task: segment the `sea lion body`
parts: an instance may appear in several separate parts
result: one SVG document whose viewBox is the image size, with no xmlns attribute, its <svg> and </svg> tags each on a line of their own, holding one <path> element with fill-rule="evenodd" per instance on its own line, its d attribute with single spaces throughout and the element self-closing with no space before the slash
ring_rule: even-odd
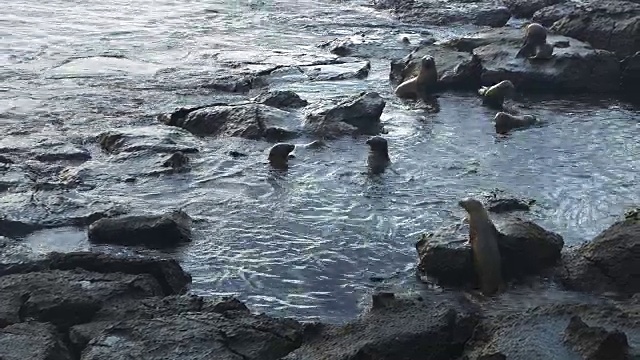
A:
<svg viewBox="0 0 640 360">
<path fill-rule="evenodd" d="M 516 58 L 524 57 L 526 58 L 531 57 L 536 55 L 537 49 L 540 45 L 546 44 L 547 36 L 547 32 L 546 28 L 542 25 L 538 23 L 532 23 L 527 25 L 525 29 L 525 34 L 523 44 L 521 48 L 516 55 Z"/>
<path fill-rule="evenodd" d="M 492 86 L 488 87 L 484 86 L 478 90 L 478 94 L 483 97 L 483 102 L 484 104 L 497 109 L 502 110 L 505 98 L 512 97 L 515 91 L 515 88 L 512 82 L 508 80 L 504 80 Z"/>
<path fill-rule="evenodd" d="M 402 83 L 395 89 L 395 95 L 401 98 L 417 98 L 421 95 L 434 90 L 438 80 L 437 68 L 433 57 L 426 55 L 421 60 L 420 69 L 417 76 Z"/>
<path fill-rule="evenodd" d="M 379 174 L 384 172 L 391 162 L 388 153 L 388 144 L 387 140 L 379 136 L 375 136 L 368 139 L 366 143 L 370 148 L 369 153 L 367 159 L 367 166 L 371 174 Z"/>
<path fill-rule="evenodd" d="M 495 128 L 497 133 L 502 134 L 506 133 L 510 130 L 518 128 L 522 128 L 536 124 L 538 122 L 536 117 L 532 115 L 521 115 L 521 116 L 509 114 L 505 112 L 498 112 L 494 118 Z"/>
<path fill-rule="evenodd" d="M 467 210 L 470 230 L 470 241 L 472 248 L 474 262 L 474 266 L 479 277 L 481 290 L 484 295 L 489 296 L 498 292 L 503 287 L 501 263 L 501 258 L 498 246 L 499 233 L 490 219 L 485 208 L 478 200 L 467 198 L 459 202 L 459 205 Z"/>
<path fill-rule="evenodd" d="M 553 57 L 554 45 L 549 43 L 545 43 L 537 47 L 535 55 L 531 57 L 529 57 L 529 59 L 536 60 L 549 60 Z"/>
<path fill-rule="evenodd" d="M 268 159 L 271 166 L 276 169 L 283 170 L 288 169 L 288 161 L 289 155 L 295 148 L 294 144 L 284 143 L 279 143 L 270 148 Z"/>
</svg>

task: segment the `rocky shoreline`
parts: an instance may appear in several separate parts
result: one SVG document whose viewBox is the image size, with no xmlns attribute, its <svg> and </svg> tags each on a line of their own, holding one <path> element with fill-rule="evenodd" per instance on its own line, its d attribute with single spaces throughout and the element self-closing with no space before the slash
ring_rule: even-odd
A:
<svg viewBox="0 0 640 360">
<path fill-rule="evenodd" d="M 256 359 L 514 359 L 539 358 L 630 359 L 639 356 L 640 290 L 640 217 L 637 212 L 631 212 L 590 242 L 574 249 L 564 250 L 561 236 L 514 217 L 500 228 L 505 237 L 500 247 L 508 264 L 503 271 L 511 276 L 508 292 L 530 286 L 522 281 L 538 283 L 548 280 L 567 289 L 603 295 L 598 302 L 567 301 L 504 311 L 491 308 L 491 299 L 475 295 L 469 246 L 450 247 L 455 242 L 443 233 L 427 235 L 417 243 L 419 258 L 417 274 L 423 279 L 436 277 L 442 287 L 428 288 L 413 294 L 374 293 L 370 308 L 358 318 L 344 325 L 305 322 L 253 313 L 236 298 L 212 299 L 187 294 L 191 278 L 176 261 L 147 257 L 123 257 L 88 252 L 52 253 L 40 260 L 0 265 L 0 353 L 3 359 L 65 360 L 80 359 Z M 550 353 L 544 342 L 563 344 L 566 355 Z M 549 324 L 564 328 L 562 332 L 549 333 Z M 446 243 L 433 240 L 445 236 Z"/>
<path fill-rule="evenodd" d="M 372 296 L 370 309 L 345 325 L 306 322 L 254 313 L 236 298 L 210 299 L 188 294 L 191 276 L 174 260 L 145 257 L 126 257 L 88 252 L 50 253 L 44 259 L 0 263 L 0 360 L 199 359 L 259 360 L 456 359 L 632 359 L 640 357 L 640 215 L 633 211 L 584 245 L 567 250 L 561 235 L 509 214 L 527 210 L 532 201 L 494 198 L 485 203 L 492 212 L 506 214 L 497 224 L 501 234 L 499 245 L 505 259 L 505 275 L 510 285 L 505 294 L 532 286 L 593 295 L 597 301 L 586 303 L 578 299 L 501 310 L 499 300 L 478 296 L 465 223 L 422 235 L 415 245 L 419 257 L 415 275 L 427 284 L 416 294 L 378 292 Z M 360 79 L 367 76 L 372 64 L 365 60 L 372 52 L 392 54 L 389 77 L 394 85 L 416 74 L 419 59 L 427 54 L 435 57 L 443 90 L 472 90 L 504 80 L 512 80 L 519 92 L 626 94 L 640 90 L 640 4 L 628 1 L 576 2 L 556 0 L 532 1 L 508 0 L 503 3 L 467 2 L 460 8 L 438 1 L 377 1 L 374 8 L 388 10 L 403 21 L 434 25 L 466 23 L 494 28 L 446 41 L 422 41 L 409 53 L 397 50 L 397 44 L 371 44 L 363 37 L 340 39 L 321 45 L 339 58 L 301 64 L 276 66 L 207 84 L 211 89 L 241 94 L 268 87 L 269 83 L 285 76 L 329 80 Z M 290 91 L 267 91 L 242 103 L 216 103 L 185 108 L 158 115 L 159 125 L 104 132 L 94 139 L 106 156 L 125 157 L 145 153 L 163 156 L 154 175 L 189 172 L 189 155 L 199 152 L 198 137 L 235 137 L 273 142 L 293 140 L 305 133 L 324 139 L 385 132 L 379 120 L 387 102 L 376 92 L 364 92 L 336 101 L 310 103 Z M 163 248 L 191 242 L 191 217 L 180 210 L 160 215 L 128 215 L 129 210 L 105 204 L 98 210 L 77 209 L 75 217 L 48 213 L 37 219 L 0 217 L 0 253 L 21 245 L 12 239 L 39 229 L 66 226 L 89 227 L 89 242 Z M 82 147 L 44 141 L 39 147 L 2 148 L 0 166 L 13 180 L 0 184 L 0 192 L 23 186 L 22 178 L 32 179 L 33 191 L 94 186 L 90 171 L 57 165 L 42 171 L 40 164 L 63 160 L 80 163 L 92 158 Z M 511 16 L 530 18 L 551 28 L 550 42 L 556 46 L 555 59 L 538 65 L 513 60 L 522 38 L 522 30 L 504 27 Z"/>
</svg>

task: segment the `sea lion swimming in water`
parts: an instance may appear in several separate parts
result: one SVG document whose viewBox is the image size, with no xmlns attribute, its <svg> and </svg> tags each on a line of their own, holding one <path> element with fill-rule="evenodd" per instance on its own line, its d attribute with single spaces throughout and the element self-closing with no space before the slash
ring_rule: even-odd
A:
<svg viewBox="0 0 640 360">
<path fill-rule="evenodd" d="M 294 144 L 284 143 L 278 143 L 271 148 L 269 152 L 268 159 L 271 166 L 275 169 L 282 170 L 286 170 L 288 167 L 288 161 L 289 155 L 295 148 Z"/>
<path fill-rule="evenodd" d="M 478 90 L 478 94 L 483 97 L 483 103 L 489 106 L 498 110 L 502 110 L 503 108 L 504 101 L 506 97 L 512 97 L 515 91 L 515 88 L 512 82 L 508 80 L 504 80 L 490 87 L 484 86 Z"/>
<path fill-rule="evenodd" d="M 525 34 L 523 44 L 522 46 L 516 55 L 516 58 L 525 57 L 527 58 L 535 56 L 538 51 L 538 48 L 546 43 L 547 37 L 547 31 L 545 27 L 538 23 L 531 23 L 525 27 Z M 550 49 L 553 50 L 553 47 Z"/>
<path fill-rule="evenodd" d="M 367 166 L 370 174 L 379 174 L 384 172 L 391 162 L 388 153 L 388 144 L 387 140 L 379 136 L 375 136 L 368 139 L 366 143 L 370 148 L 367 160 Z"/>
<path fill-rule="evenodd" d="M 504 112 L 498 112 L 494 118 L 496 133 L 501 134 L 505 134 L 512 129 L 521 128 L 536 124 L 538 121 L 536 117 L 532 115 L 524 115 L 520 116 L 516 115 L 512 115 Z"/>
<path fill-rule="evenodd" d="M 433 90 L 437 84 L 438 76 L 435 61 L 432 56 L 426 55 L 420 60 L 420 69 L 418 75 L 415 77 L 405 81 L 398 86 L 395 90 L 395 95 L 401 98 L 417 98 L 421 95 Z"/>
<path fill-rule="evenodd" d="M 498 244 L 498 240 L 500 234 L 490 219 L 486 210 L 480 201 L 471 198 L 467 198 L 459 201 L 459 205 L 467 211 L 470 231 L 469 238 L 472 248 L 475 269 L 479 277 L 481 289 L 482 293 L 486 296 L 490 296 L 501 290 L 503 284 L 502 280 L 501 259 Z"/>
</svg>

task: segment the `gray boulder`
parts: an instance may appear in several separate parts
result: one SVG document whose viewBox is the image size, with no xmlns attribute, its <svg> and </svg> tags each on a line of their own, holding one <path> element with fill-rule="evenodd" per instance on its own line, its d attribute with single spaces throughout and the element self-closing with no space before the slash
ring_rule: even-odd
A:
<svg viewBox="0 0 640 360">
<path fill-rule="evenodd" d="M 396 17 L 405 22 L 420 25 L 427 25 L 450 26 L 456 24 L 471 24 L 479 26 L 483 26 L 500 27 L 505 25 L 511 16 L 509 10 L 499 2 L 490 0 L 486 1 L 452 2 L 441 0 L 374 0 L 374 7 L 377 9 L 386 9 L 391 10 Z"/>
<path fill-rule="evenodd" d="M 0 329 L 0 359 L 5 360 L 71 360 L 75 358 L 65 344 L 62 336 L 53 325 L 49 324 L 34 322 L 27 322 L 8 326 Z"/>
<path fill-rule="evenodd" d="M 532 17 L 535 12 L 541 9 L 557 4 L 566 2 L 566 0 L 503 0 L 504 3 L 514 17 L 521 18 L 528 18 Z"/>
<path fill-rule="evenodd" d="M 101 133 L 98 137 L 98 141 L 103 151 L 111 154 L 145 152 L 158 153 L 164 154 L 178 152 L 186 153 L 194 153 L 198 152 L 198 144 L 191 134 L 180 129 L 164 128 L 160 128 L 156 126 L 144 127 L 121 128 Z"/>
<path fill-rule="evenodd" d="M 127 245 L 131 246 L 142 245 L 155 248 L 159 248 L 178 245 L 178 244 L 191 241 L 191 225 L 192 221 L 188 214 L 180 210 L 176 210 L 160 215 L 145 215 L 127 216 L 112 218 L 103 218 L 96 221 L 91 224 L 88 229 L 88 240 L 94 243 Z"/>
</svg>

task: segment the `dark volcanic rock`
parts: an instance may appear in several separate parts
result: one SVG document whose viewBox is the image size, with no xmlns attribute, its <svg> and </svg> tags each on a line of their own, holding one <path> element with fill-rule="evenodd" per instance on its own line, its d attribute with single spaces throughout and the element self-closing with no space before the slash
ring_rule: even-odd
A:
<svg viewBox="0 0 640 360">
<path fill-rule="evenodd" d="M 112 273 L 121 273 L 134 275 L 149 274 L 159 283 L 165 295 L 178 294 L 184 293 L 191 280 L 191 276 L 183 270 L 175 260 L 134 257 L 118 257 L 105 254 L 85 252 L 58 253 L 53 251 L 45 259 L 29 262 L 13 264 L 0 264 L 0 277 L 12 274 L 25 274 L 33 272 L 44 272 L 48 270 L 67 270 L 82 269 L 90 272 L 107 274 Z"/>
<path fill-rule="evenodd" d="M 538 10 L 533 14 L 532 19 L 535 22 L 537 22 L 548 28 L 552 26 L 555 22 L 561 19 L 570 15 L 575 9 L 574 2 L 562 2 L 557 4 L 542 8 Z"/>
<path fill-rule="evenodd" d="M 327 325 L 317 325 L 307 331 L 308 338 L 300 348 L 284 358 L 284 360 L 314 360 L 318 359 L 347 360 L 369 359 L 384 360 L 406 359 L 411 360 L 454 359 L 461 355 L 465 342 L 469 339 L 478 320 L 477 315 L 466 310 L 450 298 L 444 299 L 437 296 L 410 298 L 397 298 L 391 293 L 378 293 L 373 296 L 373 304 L 372 309 L 356 320 L 343 326 Z"/>
<path fill-rule="evenodd" d="M 189 157 L 185 154 L 181 152 L 175 152 L 168 157 L 161 165 L 166 168 L 157 172 L 164 173 L 180 173 L 187 172 L 191 170 Z"/>
<path fill-rule="evenodd" d="M 377 92 L 364 92 L 346 99 L 333 106 L 317 108 L 310 111 L 305 120 L 305 127 L 314 133 L 324 136 L 330 137 L 358 133 L 362 134 L 375 135 L 380 133 L 382 127 L 380 121 L 380 117 L 386 105 L 385 101 Z"/>
<path fill-rule="evenodd" d="M 57 331 L 55 327 L 49 324 L 34 322 L 28 322 L 8 326 L 4 328 L 0 329 L 0 359 L 5 360 L 70 360 L 74 359 L 71 353 L 64 343 L 61 336 Z"/>
<path fill-rule="evenodd" d="M 297 133 L 289 128 L 293 128 L 289 119 L 293 117 L 292 113 L 266 105 L 252 103 L 235 105 L 217 104 L 192 108 L 181 108 L 170 114 L 159 115 L 158 119 L 168 125 L 183 128 L 196 135 L 211 136 L 220 136 L 239 137 L 256 140 L 264 139 L 268 141 L 280 141 L 296 137 Z"/>
<path fill-rule="evenodd" d="M 0 277 L 0 326 L 30 320 L 45 322 L 50 322 L 62 328 L 67 328 L 73 325 L 90 321 L 94 314 L 106 303 L 113 301 L 121 301 L 128 298 L 139 298 L 163 295 L 163 290 L 159 283 L 149 274 L 133 275 L 118 273 L 97 273 L 78 269 L 68 271 L 54 270 L 7 275 Z"/>
<path fill-rule="evenodd" d="M 321 44 L 319 46 L 338 56 L 349 56 L 368 59 L 372 58 L 383 59 L 391 59 L 398 58 L 403 56 L 418 44 L 425 43 L 434 43 L 435 39 L 426 31 L 413 35 L 411 40 L 407 37 L 400 37 L 399 33 L 390 32 L 389 29 L 382 29 L 364 32 L 341 38 L 334 39 Z"/>
<path fill-rule="evenodd" d="M 126 245 L 144 245 L 150 247 L 159 248 L 178 245 L 178 244 L 191 241 L 191 219 L 189 215 L 180 210 L 170 212 L 160 215 L 149 215 L 127 216 L 115 218 L 103 218 L 91 224 L 88 230 L 89 241 L 96 243 L 104 243 Z"/>
<path fill-rule="evenodd" d="M 570 321 L 565 331 L 564 336 L 565 341 L 571 345 L 573 349 L 580 353 L 583 359 L 590 360 L 625 360 L 629 359 L 628 355 L 629 346 L 626 335 L 620 331 L 608 331 L 602 327 L 590 327 L 578 316 L 573 316 Z"/>
<path fill-rule="evenodd" d="M 253 315 L 242 312 L 235 312 L 231 314 L 221 314 L 213 313 L 186 313 L 155 318 L 124 321 L 107 328 L 97 337 L 91 340 L 82 352 L 81 360 L 110 360 L 134 358 L 188 360 L 197 359 L 254 360 L 278 360 L 299 346 L 302 339 L 302 333 L 300 324 L 292 320 L 272 318 L 264 315 Z"/>
<path fill-rule="evenodd" d="M 536 202 L 532 199 L 520 199 L 510 196 L 502 191 L 496 189 L 487 194 L 484 198 L 484 205 L 488 212 L 501 213 L 516 211 L 529 211 L 531 206 Z"/>
<path fill-rule="evenodd" d="M 448 2 L 443 0 L 411 0 L 407 1 L 399 0 L 373 0 L 374 7 L 378 9 L 389 9 L 393 11 L 394 15 L 405 22 L 423 25 L 428 25 L 449 26 L 455 24 L 471 24 L 479 26 L 483 26 L 500 27 L 505 25 L 511 16 L 509 10 L 503 5 L 495 1 Z"/>
<path fill-rule="evenodd" d="M 101 147 L 105 152 L 114 154 L 121 153 L 129 153 L 145 151 L 155 153 L 173 153 L 179 151 L 185 153 L 193 153 L 198 152 L 197 144 L 192 135 L 180 129 L 164 128 L 155 126 L 149 127 L 122 128 L 100 134 L 98 138 Z"/>
<path fill-rule="evenodd" d="M 258 103 L 277 108 L 299 108 L 304 107 L 308 105 L 308 101 L 301 99 L 299 95 L 292 91 L 267 91 L 260 94 L 252 100 Z"/>
<path fill-rule="evenodd" d="M 608 51 L 593 49 L 589 46 L 576 40 L 562 36 L 548 35 L 548 42 L 552 44 L 564 44 L 560 47 L 556 47 L 551 60 L 532 60 L 515 57 L 522 43 L 523 29 L 505 29 L 487 31 L 467 37 L 454 39 L 441 44 L 437 44 L 420 47 L 403 59 L 392 61 L 390 79 L 397 83 L 417 75 L 419 62 L 422 56 L 429 55 L 434 56 L 439 75 L 439 84 L 442 89 L 476 89 L 482 85 L 493 85 L 503 80 L 510 80 L 520 92 L 546 92 L 571 93 L 582 92 L 593 93 L 614 92 L 620 88 L 620 64 L 615 55 Z"/>
<path fill-rule="evenodd" d="M 560 276 L 564 284 L 571 289 L 598 293 L 607 292 L 617 292 L 631 296 L 636 293 L 640 292 L 640 221 L 637 217 L 629 216 L 626 220 L 617 222 L 602 232 L 591 241 L 567 253 L 563 258 L 563 265 L 560 269 Z"/>
<path fill-rule="evenodd" d="M 627 91 L 634 91 L 636 92 L 640 90 L 640 51 L 626 58 L 621 62 L 622 70 L 622 88 Z"/>
<path fill-rule="evenodd" d="M 622 58 L 640 51 L 640 4 L 618 0 L 593 0 L 583 3 L 576 3 L 569 15 L 558 20 L 550 27 L 550 31 L 586 42 L 597 48 L 612 51 Z"/>
<path fill-rule="evenodd" d="M 515 17 L 522 18 L 530 18 L 537 11 L 546 7 L 567 1 L 565 0 L 503 0 L 504 3 L 509 10 Z"/>
<path fill-rule="evenodd" d="M 505 279 L 518 278 L 528 275 L 538 274 L 545 268 L 555 265 L 561 256 L 561 250 L 564 244 L 562 237 L 555 233 L 548 231 L 533 223 L 516 218 L 512 219 L 497 227 L 501 235 L 498 242 L 502 263 L 502 271 Z M 417 271 L 420 276 L 434 277 L 439 283 L 452 285 L 475 284 L 477 277 L 474 270 L 472 252 L 468 239 L 468 227 L 466 226 L 446 228 L 434 233 L 424 234 L 416 244 L 419 260 Z"/>
</svg>

